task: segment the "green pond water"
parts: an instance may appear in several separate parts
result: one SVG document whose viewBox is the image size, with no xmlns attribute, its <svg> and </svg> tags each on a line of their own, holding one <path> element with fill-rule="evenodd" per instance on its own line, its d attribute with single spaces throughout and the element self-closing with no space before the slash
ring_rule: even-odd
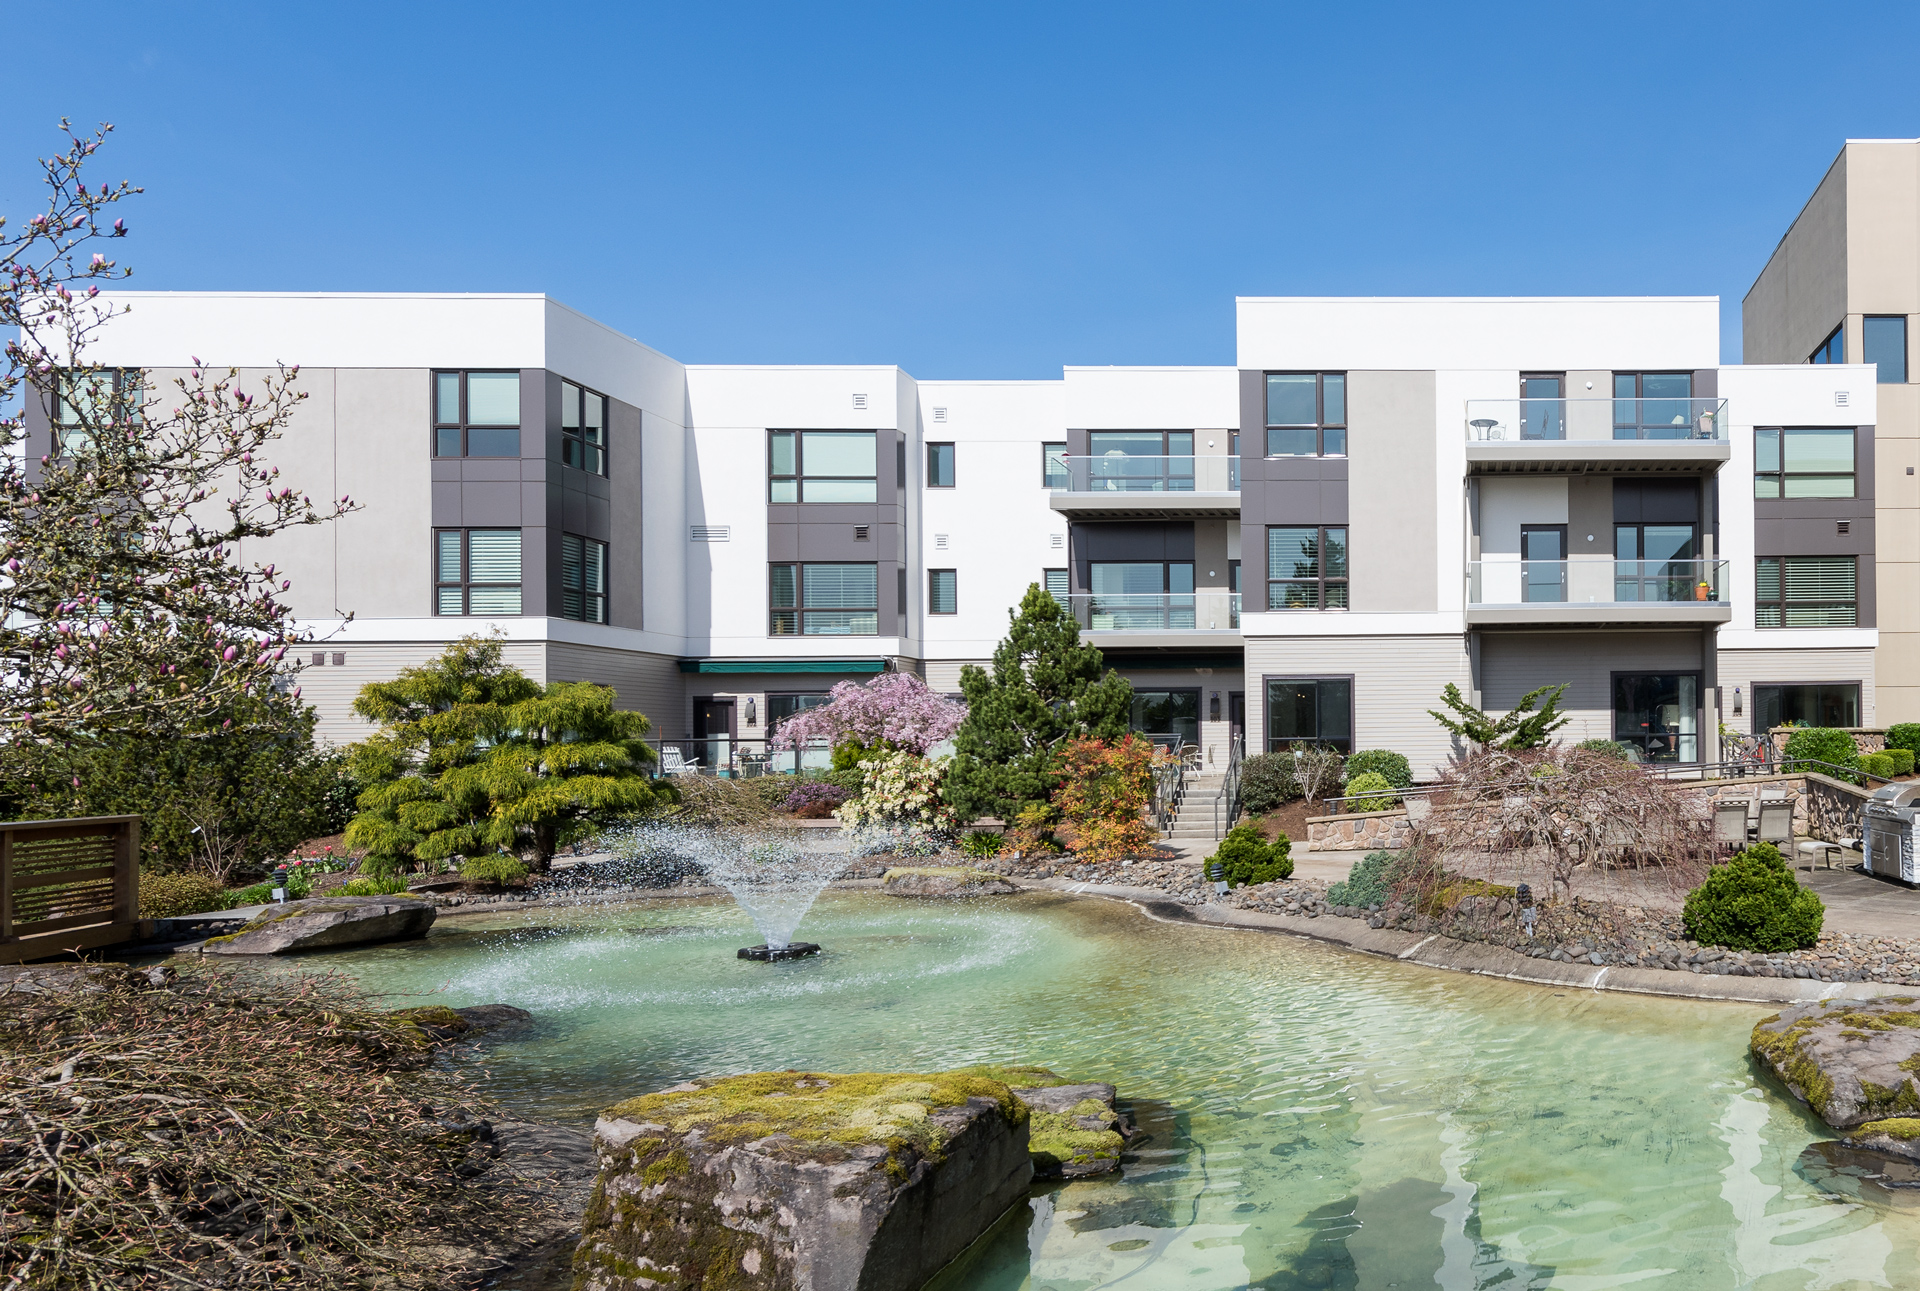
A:
<svg viewBox="0 0 1920 1291">
<path fill-rule="evenodd" d="M 1832 1137 L 1750 1067 L 1745 1038 L 1765 1008 L 1646 999 L 1524 986 L 1378 961 L 1283 937 L 1158 923 L 1123 904 L 1038 893 L 947 905 L 848 890 L 824 895 L 799 932 L 827 948 L 818 958 L 770 966 L 735 959 L 734 948 L 760 940 L 731 902 L 683 900 L 448 918 L 422 943 L 337 953 L 306 962 L 350 972 L 394 1002 L 514 1003 L 539 1015 L 534 1028 L 485 1047 L 488 1089 L 522 1112 L 584 1123 L 600 1106 L 695 1075 L 790 1067 L 835 1071 L 931 1069 L 1010 1059 L 1117 1084 L 1150 1134 L 1116 1178 L 1045 1188 L 940 1279 L 939 1289 L 1268 1288 L 1830 1288 L 1920 1286 L 1920 1195 L 1887 1191 L 1809 1144 Z"/>
</svg>

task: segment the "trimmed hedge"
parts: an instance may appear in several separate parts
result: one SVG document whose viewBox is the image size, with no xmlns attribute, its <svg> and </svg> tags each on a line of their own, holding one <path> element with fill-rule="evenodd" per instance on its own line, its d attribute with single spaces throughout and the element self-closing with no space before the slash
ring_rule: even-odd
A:
<svg viewBox="0 0 1920 1291">
<path fill-rule="evenodd" d="M 198 872 L 164 873 L 142 871 L 139 877 L 138 910 L 140 917 L 148 919 L 165 919 L 191 914 L 223 910 L 228 907 L 225 888 L 217 881 Z"/>
<path fill-rule="evenodd" d="M 1852 769 L 1860 765 L 1857 745 L 1852 735 L 1837 728 L 1806 727 L 1795 729 L 1789 737 L 1784 752 L 1783 770 L 1805 770 L 1834 775 L 1831 769 L 1819 767 L 1796 767 L 1795 762 L 1802 759 L 1827 763 L 1842 768 Z M 1835 778 L 1854 779 L 1842 774 Z"/>
<path fill-rule="evenodd" d="M 1870 776 L 1880 779 L 1891 779 L 1895 774 L 1895 759 L 1885 752 L 1859 754 L 1858 764 L 1861 771 Z"/>
<path fill-rule="evenodd" d="M 1353 785 L 1354 779 L 1369 773 L 1375 773 L 1385 778 L 1393 789 L 1407 789 L 1412 787 L 1413 781 L 1409 760 L 1403 755 L 1389 750 L 1363 750 L 1354 753 L 1346 760 L 1345 769 L 1348 780 L 1346 792 L 1350 795 L 1355 792 Z"/>
<path fill-rule="evenodd" d="M 1241 765 L 1241 807 L 1250 814 L 1261 814 L 1303 796 L 1294 772 L 1295 760 L 1290 753 L 1266 753 L 1249 758 Z"/>
<path fill-rule="evenodd" d="M 1391 790 L 1395 788 L 1382 773 L 1367 771 L 1350 779 L 1345 786 L 1346 801 L 1343 805 L 1346 811 L 1357 813 L 1388 810 L 1400 805 L 1400 797 Z"/>
<path fill-rule="evenodd" d="M 1234 887 L 1288 879 L 1294 871 L 1294 863 L 1290 856 L 1290 839 L 1283 832 L 1269 845 L 1258 827 L 1249 823 L 1235 826 L 1221 841 L 1215 854 L 1207 858 L 1204 872 L 1212 873 L 1213 863 L 1218 862 L 1225 880 Z"/>
<path fill-rule="evenodd" d="M 1892 763 L 1894 776 L 1904 776 L 1913 773 L 1915 765 L 1915 753 L 1913 749 L 1889 747 L 1884 754 Z"/>
<path fill-rule="evenodd" d="M 1714 867 L 1702 884 L 1687 896 L 1682 917 L 1689 935 L 1702 944 L 1747 951 L 1778 952 L 1815 946 L 1824 920 L 1824 905 L 1816 894 L 1800 886 L 1795 875 L 1776 847 L 1762 842 L 1734 856 L 1727 864 Z"/>
<path fill-rule="evenodd" d="M 1904 750 L 1920 755 L 1920 723 L 1900 723 L 1889 727 L 1886 732 L 1885 740 L 1887 749 L 1891 751 L 1897 749 Z"/>
<path fill-rule="evenodd" d="M 1382 850 L 1371 853 L 1353 865 L 1348 878 L 1329 887 L 1327 897 L 1330 904 L 1337 906 L 1370 907 L 1384 905 L 1398 879 L 1404 863 L 1398 854 Z"/>
</svg>

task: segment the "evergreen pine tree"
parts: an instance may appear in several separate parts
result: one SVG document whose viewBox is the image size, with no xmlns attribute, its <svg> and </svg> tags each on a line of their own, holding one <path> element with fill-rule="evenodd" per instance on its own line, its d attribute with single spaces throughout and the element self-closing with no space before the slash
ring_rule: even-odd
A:
<svg viewBox="0 0 1920 1291">
<path fill-rule="evenodd" d="M 1056 782 L 1055 756 L 1058 745 L 1075 734 L 1114 740 L 1126 735 L 1133 688 L 1117 673 L 1104 670 L 1101 651 L 1080 641 L 1078 626 L 1054 596 L 1035 583 L 1029 587 L 1017 612 L 1010 611 L 1010 632 L 995 650 L 990 673 L 972 664 L 962 669 L 961 686 L 968 712 L 954 739 L 955 757 L 946 780 L 945 797 L 964 820 L 992 814 L 1010 822 L 1022 804 L 1047 800 Z"/>
</svg>

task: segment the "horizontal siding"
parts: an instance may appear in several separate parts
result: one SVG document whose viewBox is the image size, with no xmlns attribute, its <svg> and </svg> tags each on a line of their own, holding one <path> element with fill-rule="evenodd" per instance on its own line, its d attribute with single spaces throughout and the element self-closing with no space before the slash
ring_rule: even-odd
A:
<svg viewBox="0 0 1920 1291">
<path fill-rule="evenodd" d="M 684 689 L 676 658 L 648 653 L 564 643 L 548 643 L 545 647 L 549 680 L 585 681 L 614 688 L 616 708 L 640 712 L 650 719 L 653 737 L 685 735 Z"/>
<path fill-rule="evenodd" d="M 1447 736 L 1427 713 L 1438 705 L 1441 689 L 1450 681 L 1467 690 L 1470 680 L 1464 637 L 1457 635 L 1334 638 L 1248 638 L 1245 644 L 1248 753 L 1265 749 L 1264 677 L 1278 676 L 1351 675 L 1354 679 L 1354 749 L 1389 749 L 1407 755 L 1418 777 L 1427 778 L 1452 755 Z"/>
<path fill-rule="evenodd" d="M 962 669 L 970 663 L 990 671 L 992 662 L 990 658 L 974 660 L 926 660 L 922 666 L 922 675 L 929 689 L 937 693 L 958 696 L 960 692 L 960 674 Z"/>
<path fill-rule="evenodd" d="M 299 657 L 310 662 L 297 676 L 303 700 L 313 705 L 319 714 L 315 737 L 324 744 L 343 746 L 366 738 L 377 730 L 352 710 L 353 701 L 366 684 L 394 680 L 403 668 L 424 664 L 441 655 L 446 643 L 426 642 L 386 643 L 353 643 L 337 647 L 309 646 Z M 507 643 L 503 652 L 506 661 L 535 679 L 545 681 L 545 655 L 539 643 Z M 310 664 L 312 654 L 324 650 L 326 663 L 317 667 Z M 335 652 L 344 655 L 344 665 L 338 667 L 332 662 Z"/>
<path fill-rule="evenodd" d="M 1495 714 L 1510 711 L 1528 691 L 1543 685 L 1568 685 L 1560 707 L 1574 719 L 1555 736 L 1568 743 L 1593 738 L 1612 738 L 1612 672 L 1702 672 L 1703 633 L 1697 632 L 1622 632 L 1596 631 L 1560 633 L 1483 633 L 1481 643 L 1481 686 L 1484 709 Z"/>
<path fill-rule="evenodd" d="M 1723 721 L 1743 733 L 1752 730 L 1753 683 L 1859 682 L 1861 686 L 1861 725 L 1872 727 L 1878 724 L 1875 688 L 1874 650 L 1867 648 L 1830 649 L 1724 650 L 1719 655 Z M 1736 686 L 1741 691 L 1742 713 L 1733 714 L 1733 691 Z"/>
</svg>

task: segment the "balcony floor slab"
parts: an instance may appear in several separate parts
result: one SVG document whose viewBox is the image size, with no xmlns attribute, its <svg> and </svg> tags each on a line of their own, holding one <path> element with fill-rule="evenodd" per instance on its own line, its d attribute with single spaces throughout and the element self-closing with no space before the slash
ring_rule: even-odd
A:
<svg viewBox="0 0 1920 1291">
<path fill-rule="evenodd" d="M 1072 493 L 1056 491 L 1050 494 L 1050 507 L 1057 512 L 1078 519 L 1184 519 L 1218 517 L 1237 517 L 1240 513 L 1240 492 L 1092 492 Z"/>
<path fill-rule="evenodd" d="M 1467 627 L 1528 626 L 1650 627 L 1661 628 L 1722 625 L 1731 621 L 1732 606 L 1724 602 L 1545 602 L 1510 605 L 1467 605 L 1465 615 Z"/>
<path fill-rule="evenodd" d="M 1723 440 L 1524 440 L 1469 442 L 1466 457 L 1469 474 L 1531 473 L 1536 474 L 1713 474 L 1730 459 L 1731 446 Z"/>
</svg>

